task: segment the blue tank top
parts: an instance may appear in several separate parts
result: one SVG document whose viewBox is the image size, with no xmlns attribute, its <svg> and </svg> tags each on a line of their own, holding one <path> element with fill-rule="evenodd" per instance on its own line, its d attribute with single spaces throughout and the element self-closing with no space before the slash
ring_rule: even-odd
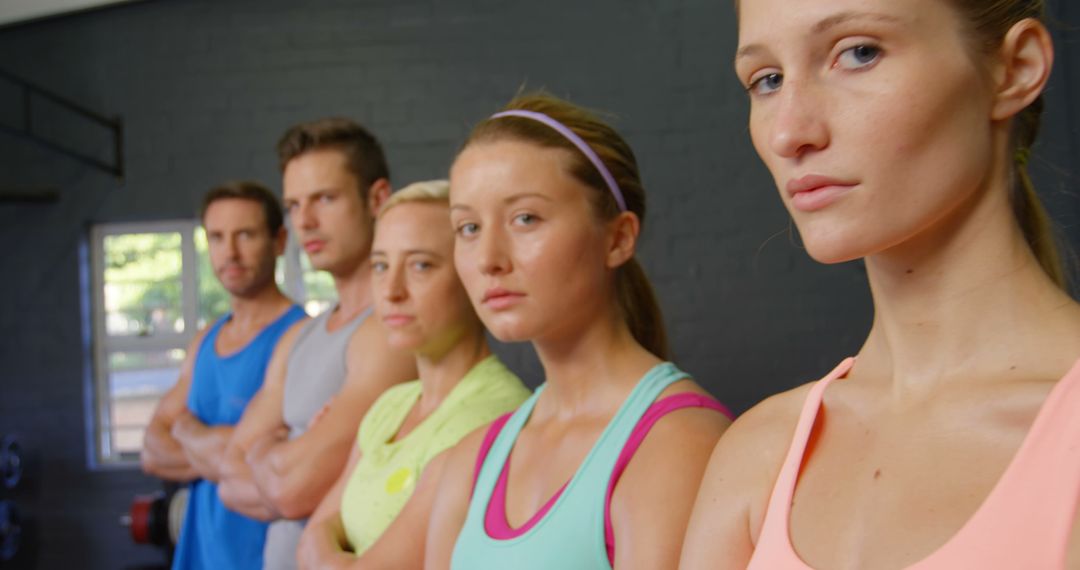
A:
<svg viewBox="0 0 1080 570">
<path fill-rule="evenodd" d="M 302 307 L 295 305 L 265 328 L 241 350 L 227 356 L 218 356 L 215 346 L 221 327 L 232 318 L 230 313 L 218 321 L 208 331 L 200 345 L 196 357 L 188 403 L 190 412 L 207 426 L 236 425 L 247 404 L 261 386 L 269 360 L 281 336 L 292 324 L 306 316 Z M 262 556 L 267 524 L 244 516 L 227 509 L 218 497 L 217 484 L 200 479 L 191 483 L 186 515 L 173 561 L 173 569 L 256 569 L 262 567 Z"/>
</svg>

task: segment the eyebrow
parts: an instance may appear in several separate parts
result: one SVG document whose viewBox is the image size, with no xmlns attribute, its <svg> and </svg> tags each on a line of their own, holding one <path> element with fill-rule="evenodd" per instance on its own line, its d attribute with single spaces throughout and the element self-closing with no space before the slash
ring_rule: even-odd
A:
<svg viewBox="0 0 1080 570">
<path fill-rule="evenodd" d="M 438 259 L 443 259 L 444 256 L 432 250 L 420 249 L 411 249 L 404 252 L 406 256 L 418 254 L 428 255 Z M 372 250 L 370 256 L 373 257 L 377 255 L 387 256 L 387 253 L 381 250 Z"/>
<path fill-rule="evenodd" d="M 811 28 L 811 32 L 815 34 L 822 33 L 840 24 L 853 20 L 857 20 L 864 19 L 887 23 L 899 23 L 903 21 L 899 18 L 889 14 L 866 12 L 856 12 L 851 11 L 840 13 L 826 18 L 818 22 Z"/>
<path fill-rule="evenodd" d="M 870 20 L 887 23 L 902 23 L 902 19 L 892 15 L 879 13 L 847 11 L 827 17 L 814 24 L 811 28 L 811 34 L 816 35 L 821 34 L 841 24 L 854 20 Z M 738 49 L 735 56 L 735 61 L 745 57 L 754 56 L 766 50 L 762 44 L 751 44 Z"/>
<path fill-rule="evenodd" d="M 555 202 L 554 198 L 544 194 L 536 192 L 522 192 L 507 197 L 502 200 L 503 204 L 507 205 L 528 198 L 538 198 L 550 202 Z M 451 211 L 458 210 L 473 210 L 470 206 L 463 204 L 452 204 L 450 207 Z"/>
</svg>

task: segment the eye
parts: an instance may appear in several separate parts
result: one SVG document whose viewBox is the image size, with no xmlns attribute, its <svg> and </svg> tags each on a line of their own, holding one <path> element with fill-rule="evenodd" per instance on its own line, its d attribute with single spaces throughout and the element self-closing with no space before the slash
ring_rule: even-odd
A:
<svg viewBox="0 0 1080 570">
<path fill-rule="evenodd" d="M 381 273 L 385 272 L 388 266 L 386 262 L 382 261 L 374 261 L 372 264 L 372 269 L 374 273 Z"/>
<path fill-rule="evenodd" d="M 412 263 L 413 269 L 420 272 L 425 271 L 431 268 L 433 264 L 427 261 L 419 260 Z"/>
<path fill-rule="evenodd" d="M 861 44 L 846 49 L 842 51 L 837 59 L 835 66 L 854 70 L 867 68 L 875 63 L 880 59 L 882 52 L 881 48 L 868 44 Z"/>
<path fill-rule="evenodd" d="M 523 225 L 531 225 L 540 219 L 538 217 L 530 213 L 522 213 L 515 216 L 512 221 L 514 224 Z"/>
<path fill-rule="evenodd" d="M 479 230 L 479 226 L 476 224 L 471 222 L 467 222 L 458 225 L 457 229 L 457 233 L 463 237 L 470 237 L 474 235 Z"/>
<path fill-rule="evenodd" d="M 779 90 L 783 82 L 783 75 L 779 73 L 769 73 L 752 79 L 747 89 L 752 95 L 766 95 Z"/>
</svg>

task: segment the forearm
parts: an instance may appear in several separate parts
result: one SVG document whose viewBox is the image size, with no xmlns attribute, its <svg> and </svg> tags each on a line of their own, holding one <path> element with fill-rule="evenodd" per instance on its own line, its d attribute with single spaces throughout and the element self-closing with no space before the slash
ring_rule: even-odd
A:
<svg viewBox="0 0 1080 570">
<path fill-rule="evenodd" d="M 276 519 L 281 517 L 264 498 L 256 485 L 249 466 L 236 454 L 228 450 L 225 455 L 218 487 L 219 496 L 222 501 L 229 509 L 253 519 L 267 521 Z"/>
<path fill-rule="evenodd" d="M 287 518 L 296 519 L 310 516 L 331 487 L 344 465 L 348 451 L 347 442 L 343 445 L 321 445 L 317 442 L 310 442 L 297 439 L 272 443 L 262 440 L 255 445 L 247 458 L 259 491 L 277 511 Z"/>
<path fill-rule="evenodd" d="M 348 568 L 357 560 L 356 556 L 347 550 L 347 543 L 341 523 L 339 513 L 335 511 L 332 515 L 314 523 L 309 521 L 302 537 L 298 552 L 298 559 L 303 569 L 339 569 Z"/>
<path fill-rule="evenodd" d="M 223 462 L 225 449 L 233 432 L 233 426 L 207 426 L 194 417 L 189 415 L 177 421 L 174 425 L 172 434 L 181 445 L 188 459 L 204 479 L 217 482 L 221 479 L 221 467 Z"/>
<path fill-rule="evenodd" d="M 143 449 L 141 455 L 141 462 L 144 472 L 165 479 L 187 481 L 198 477 L 198 473 L 192 467 L 180 443 L 173 438 L 167 427 L 156 421 L 152 421 L 145 432 Z"/>
</svg>

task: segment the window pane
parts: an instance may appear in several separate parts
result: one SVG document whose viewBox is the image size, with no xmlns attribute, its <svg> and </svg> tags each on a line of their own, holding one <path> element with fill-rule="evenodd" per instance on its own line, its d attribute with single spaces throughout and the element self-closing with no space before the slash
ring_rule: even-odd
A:
<svg viewBox="0 0 1080 570">
<path fill-rule="evenodd" d="M 108 390 L 111 415 L 109 425 L 109 432 L 113 453 L 138 453 L 142 447 L 144 431 L 161 396 L 176 383 L 185 352 L 182 348 L 162 351 L 112 352 L 108 355 Z"/>
<path fill-rule="evenodd" d="M 198 261 L 198 296 L 199 300 L 198 321 L 198 327 L 203 328 L 230 310 L 229 297 L 227 292 L 216 278 L 209 258 L 207 241 L 204 229 L 200 226 L 194 231 L 194 240 Z"/>
<path fill-rule="evenodd" d="M 181 271 L 182 267 L 181 234 L 176 232 L 111 235 L 104 237 L 104 285 L 106 333 L 110 335 L 131 336 L 150 336 L 163 331 L 182 333 L 185 325 L 181 307 Z"/>
</svg>

